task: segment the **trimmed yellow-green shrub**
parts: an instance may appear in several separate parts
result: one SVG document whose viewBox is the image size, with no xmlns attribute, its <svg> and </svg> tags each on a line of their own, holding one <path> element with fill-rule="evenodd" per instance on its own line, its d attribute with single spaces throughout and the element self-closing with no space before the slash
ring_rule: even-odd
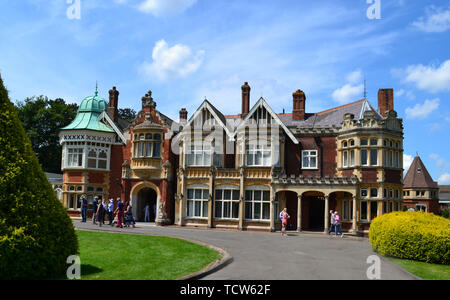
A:
<svg viewBox="0 0 450 300">
<path fill-rule="evenodd" d="M 439 264 L 450 264 L 450 222 L 449 220 L 433 214 L 421 212 L 394 212 L 379 216 L 371 223 L 369 237 L 372 248 L 381 255 Z"/>
<path fill-rule="evenodd" d="M 66 261 L 68 256 L 78 254 L 78 242 L 73 225 L 62 204 L 57 198 L 41 167 L 15 111 L 0 76 L 0 279 L 41 279 L 56 278 L 64 275 L 68 266 Z"/>
</svg>

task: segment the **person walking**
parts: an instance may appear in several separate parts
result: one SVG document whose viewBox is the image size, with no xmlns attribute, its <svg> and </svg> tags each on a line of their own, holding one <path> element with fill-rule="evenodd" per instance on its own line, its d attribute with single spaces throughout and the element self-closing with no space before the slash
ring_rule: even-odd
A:
<svg viewBox="0 0 450 300">
<path fill-rule="evenodd" d="M 115 211 L 115 214 L 117 214 L 117 223 L 116 227 L 124 228 L 123 227 L 123 221 L 124 209 L 124 205 L 120 198 L 117 198 L 118 204 L 117 202 L 117 207 Z"/>
<path fill-rule="evenodd" d="M 104 206 L 103 203 L 107 201 L 103 200 L 98 206 L 97 213 L 96 212 L 97 220 L 100 228 L 102 226 L 104 218 L 106 211 Z"/>
<path fill-rule="evenodd" d="M 330 233 L 335 231 L 335 215 L 333 211 L 334 210 L 330 210 L 330 215 L 331 213 L 330 220 L 330 227 L 328 233 L 329 236 L 330 234 Z"/>
<path fill-rule="evenodd" d="M 282 212 L 280 214 L 280 219 L 282 223 L 282 236 L 287 236 L 286 231 L 287 221 L 290 217 L 288 213 L 287 212 L 287 208 L 284 208 Z"/>
<path fill-rule="evenodd" d="M 102 204 L 104 208 L 104 212 L 102 220 L 102 224 L 105 224 L 105 220 L 108 210 L 108 205 L 106 199 L 103 199 L 102 202 Z"/>
<path fill-rule="evenodd" d="M 98 207 L 98 199 L 100 199 L 96 196 L 95 196 L 93 201 L 92 204 L 93 215 L 92 220 L 94 225 L 98 225 L 96 223 Z"/>
<path fill-rule="evenodd" d="M 145 217 L 144 222 L 150 222 L 150 204 L 151 203 L 147 202 L 145 208 L 144 207 Z"/>
<path fill-rule="evenodd" d="M 109 220 L 109 225 L 112 225 L 113 223 L 113 219 L 114 205 L 114 201 L 111 197 L 111 199 L 109 199 L 108 210 L 107 209 Z"/>
<path fill-rule="evenodd" d="M 128 200 L 126 207 L 126 209 L 124 213 L 126 221 L 125 222 L 125 226 L 128 227 L 131 225 L 134 229 L 135 227 L 135 223 L 132 212 L 132 207 L 129 201 Z"/>
<path fill-rule="evenodd" d="M 86 198 L 87 197 L 83 195 L 80 199 L 81 201 L 81 210 L 82 218 L 82 222 L 86 222 L 87 217 L 87 213 L 88 203 Z"/>
<path fill-rule="evenodd" d="M 334 214 L 335 231 L 335 235 L 334 235 L 336 238 L 338 231 L 341 236 L 342 239 L 344 236 L 340 229 L 341 224 L 340 219 L 340 217 L 337 211 L 335 211 Z"/>
</svg>

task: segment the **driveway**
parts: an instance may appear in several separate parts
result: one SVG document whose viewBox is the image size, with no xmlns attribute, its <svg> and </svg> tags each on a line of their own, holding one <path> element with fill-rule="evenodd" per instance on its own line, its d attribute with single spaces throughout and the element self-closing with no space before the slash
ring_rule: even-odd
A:
<svg viewBox="0 0 450 300">
<path fill-rule="evenodd" d="M 374 263 L 367 263 L 368 257 L 375 254 L 372 250 L 367 238 L 348 237 L 336 238 L 321 234 L 303 233 L 292 233 L 283 238 L 280 233 L 243 232 L 212 229 L 181 228 L 172 226 L 166 227 L 158 227 L 142 223 L 138 223 L 135 228 L 113 228 L 107 225 L 100 228 L 89 222 L 85 223 L 75 220 L 74 224 L 76 228 L 112 232 L 130 233 L 183 238 L 190 240 L 203 242 L 226 250 L 233 258 L 233 262 L 222 269 L 203 278 L 209 280 L 316 280 L 362 280 L 367 279 L 367 271 Z M 378 256 L 380 260 L 380 277 L 384 280 L 410 280 L 416 278 L 385 258 Z"/>
</svg>

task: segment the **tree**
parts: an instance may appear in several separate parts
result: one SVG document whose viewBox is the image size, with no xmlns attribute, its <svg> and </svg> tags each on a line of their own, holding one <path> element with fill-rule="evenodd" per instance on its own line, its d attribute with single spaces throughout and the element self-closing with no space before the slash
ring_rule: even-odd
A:
<svg viewBox="0 0 450 300">
<path fill-rule="evenodd" d="M 135 119 L 136 115 L 136 111 L 132 109 L 128 108 L 124 108 L 126 109 L 120 109 L 118 110 L 119 116 L 120 118 L 128 121 L 131 122 Z"/>
<path fill-rule="evenodd" d="M 44 174 L 14 107 L 10 101 L 0 76 L 0 238 L 0 279 L 37 279 L 54 278 L 64 275 L 68 266 L 66 262 L 69 256 L 77 254 L 78 250 L 78 243 L 72 222 L 61 202 L 57 199 L 49 182 Z"/>
<path fill-rule="evenodd" d="M 78 108 L 78 104 L 66 104 L 63 99 L 50 100 L 46 97 L 40 96 L 38 97 L 26 98 L 24 102 L 17 102 L 16 106 L 19 118 L 24 126 L 26 133 L 32 144 L 32 147 L 38 158 L 45 172 L 61 173 L 61 162 L 62 148 L 59 143 L 59 138 L 58 134 L 60 129 L 70 124 L 76 116 Z"/>
</svg>

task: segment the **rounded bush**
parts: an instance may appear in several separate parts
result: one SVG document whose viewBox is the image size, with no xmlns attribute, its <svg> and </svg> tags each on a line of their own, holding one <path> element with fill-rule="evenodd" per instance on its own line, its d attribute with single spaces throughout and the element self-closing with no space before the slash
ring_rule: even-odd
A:
<svg viewBox="0 0 450 300">
<path fill-rule="evenodd" d="M 434 214 L 421 212 L 395 212 L 379 216 L 372 221 L 369 232 L 369 237 L 372 248 L 381 255 L 439 264 L 450 264 L 450 221 Z"/>
<path fill-rule="evenodd" d="M 0 279 L 39 279 L 58 278 L 64 275 L 68 266 L 66 261 L 68 256 L 78 254 L 78 243 L 73 225 L 62 204 L 57 198 L 40 165 L 22 126 L 0 77 Z"/>
</svg>

